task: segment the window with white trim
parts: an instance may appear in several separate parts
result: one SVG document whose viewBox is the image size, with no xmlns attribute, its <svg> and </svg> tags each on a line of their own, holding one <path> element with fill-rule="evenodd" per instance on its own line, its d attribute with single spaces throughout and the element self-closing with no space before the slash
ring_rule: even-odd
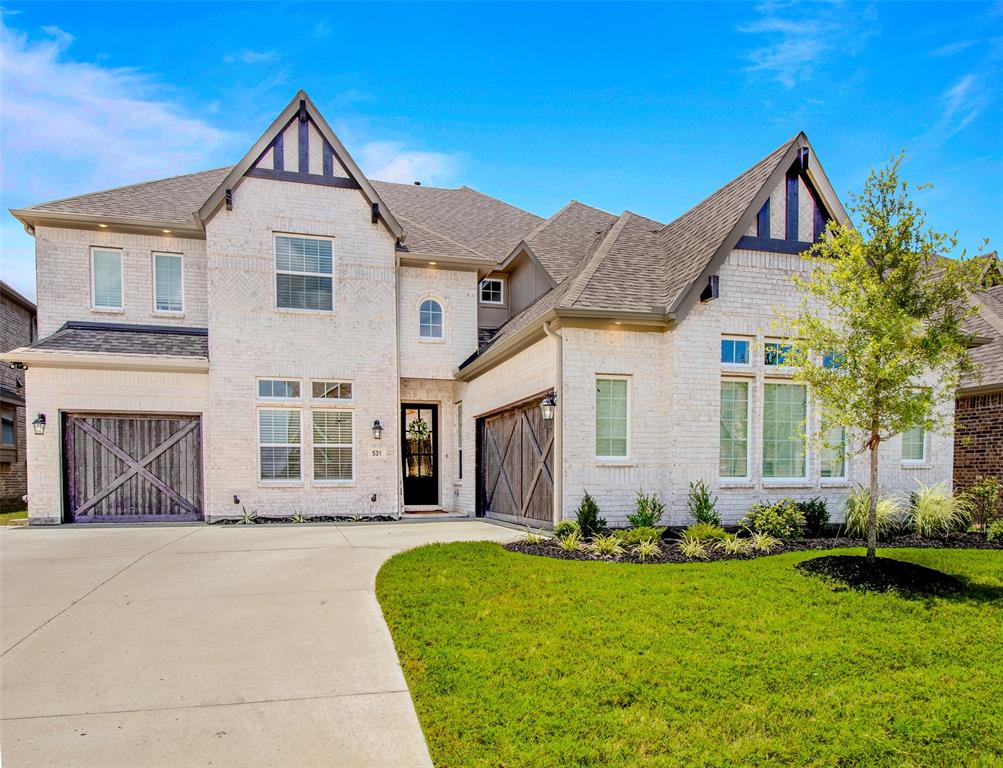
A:
<svg viewBox="0 0 1003 768">
<path fill-rule="evenodd" d="M 504 305 L 504 280 L 496 278 L 488 278 L 481 281 L 480 286 L 480 301 L 482 304 L 495 305 Z"/>
<path fill-rule="evenodd" d="M 806 444 L 803 428 L 807 415 L 807 400 L 805 385 L 767 382 L 764 386 L 763 411 L 763 478 L 799 479 L 807 476 L 807 457 Z"/>
<path fill-rule="evenodd" d="M 721 361 L 724 364 L 737 365 L 750 365 L 750 341 L 747 339 L 729 338 L 721 338 Z"/>
<path fill-rule="evenodd" d="M 766 342 L 764 346 L 764 365 L 772 367 L 782 366 L 786 365 L 786 358 L 790 353 L 792 348 L 790 344 L 778 342 Z"/>
<path fill-rule="evenodd" d="M 846 433 L 844 427 L 834 427 L 829 432 L 821 451 L 821 458 L 820 474 L 823 479 L 846 479 Z"/>
<path fill-rule="evenodd" d="M 298 309 L 328 311 L 333 310 L 333 244 L 332 239 L 284 235 L 276 235 L 274 239 L 275 247 L 276 293 L 276 307 L 284 309 Z"/>
<path fill-rule="evenodd" d="M 721 384 L 720 401 L 720 454 L 719 461 L 721 478 L 747 478 L 749 474 L 748 470 L 749 426 L 749 381 L 723 380 Z"/>
<path fill-rule="evenodd" d="M 301 385 L 299 380 L 269 379 L 259 379 L 257 383 L 258 385 L 258 398 L 265 400 L 298 400 L 301 396 Z"/>
<path fill-rule="evenodd" d="M 183 267 L 181 254 L 154 253 L 154 282 L 155 310 L 159 312 L 181 313 L 183 309 Z"/>
<path fill-rule="evenodd" d="M 354 477 L 354 435 L 353 414 L 349 411 L 316 410 L 312 412 L 313 428 L 313 480 L 324 481 L 351 481 Z"/>
<path fill-rule="evenodd" d="M 421 303 L 419 310 L 419 335 L 421 338 L 434 339 L 443 339 L 443 313 L 441 305 L 436 301 L 432 299 L 427 299 Z"/>
<path fill-rule="evenodd" d="M 921 462 L 925 460 L 925 429 L 921 426 L 917 426 L 901 434 L 901 457 L 903 461 L 908 461 Z"/>
<path fill-rule="evenodd" d="M 301 480 L 301 411 L 293 409 L 260 409 L 258 413 L 259 427 L 259 445 L 260 479 L 264 481 L 280 481 Z"/>
<path fill-rule="evenodd" d="M 311 381 L 311 393 L 312 399 L 317 400 L 347 402 L 353 401 L 353 386 L 351 382 L 337 381 Z"/>
<path fill-rule="evenodd" d="M 118 249 L 92 248 L 91 253 L 92 279 L 92 307 L 96 309 L 119 310 L 123 308 L 123 296 L 122 251 Z"/>
<path fill-rule="evenodd" d="M 600 458 L 628 458 L 628 380 L 622 377 L 596 377 L 596 456 Z"/>
</svg>

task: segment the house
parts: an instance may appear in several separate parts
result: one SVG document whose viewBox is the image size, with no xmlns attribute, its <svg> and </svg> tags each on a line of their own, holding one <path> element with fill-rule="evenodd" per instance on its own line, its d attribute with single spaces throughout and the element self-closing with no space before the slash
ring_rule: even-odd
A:
<svg viewBox="0 0 1003 768">
<path fill-rule="evenodd" d="M 0 511 L 24 509 L 24 500 L 27 490 L 26 459 L 26 428 L 23 372 L 13 367 L 5 365 L 0 369 Z M 0 349 L 10 349 L 30 344 L 36 340 L 36 307 L 33 303 L 4 282 L 0 280 Z"/>
<path fill-rule="evenodd" d="M 12 212 L 36 238 L 40 340 L 4 356 L 27 367 L 29 416 L 48 425 L 28 442 L 31 522 L 217 519 L 253 510 L 260 515 L 395 515 L 434 511 L 544 524 L 573 514 L 584 491 L 592 492 L 610 524 L 624 523 L 638 488 L 660 494 L 670 522 L 685 522 L 688 482 L 703 479 L 715 489 L 724 520 L 733 522 L 763 497 L 825 497 L 835 506 L 866 474 L 865 459 L 810 448 L 798 427 L 813 414 L 805 388 L 793 383 L 774 321 L 776 307 L 793 307 L 798 299 L 788 277 L 805 268 L 799 255 L 820 236 L 828 219 L 847 217 L 804 133 L 791 138 L 692 209 L 666 224 L 629 212 L 616 215 L 573 201 L 546 220 L 476 191 L 379 182 L 366 177 L 306 93 L 299 92 L 237 165 L 37 205 Z M 882 444 L 882 484 L 902 491 L 951 478 L 952 438 L 917 431 Z"/>
<path fill-rule="evenodd" d="M 995 475 L 1003 482 L 1003 269 L 995 252 L 984 257 L 983 285 L 985 290 L 975 296 L 980 314 L 969 319 L 967 330 L 984 342 L 972 350 L 971 355 L 979 371 L 961 382 L 955 405 L 954 482 L 955 490 L 963 491 L 973 484 L 978 476 Z M 1003 514 L 1003 501 L 998 513 Z"/>
</svg>

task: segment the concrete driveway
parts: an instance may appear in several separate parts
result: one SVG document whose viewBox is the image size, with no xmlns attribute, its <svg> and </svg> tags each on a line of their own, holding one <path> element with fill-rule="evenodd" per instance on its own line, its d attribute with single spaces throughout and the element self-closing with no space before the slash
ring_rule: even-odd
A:
<svg viewBox="0 0 1003 768">
<path fill-rule="evenodd" d="M 202 526 L 9 529 L 0 531 L 2 618 L 0 625 L 0 749 L 4 768 L 155 766 L 409 767 L 432 765 L 392 643 L 374 594 L 374 578 L 381 564 L 396 551 L 427 543 L 466 540 L 511 541 L 519 532 L 477 521 L 460 521 L 336 526 Z"/>
</svg>

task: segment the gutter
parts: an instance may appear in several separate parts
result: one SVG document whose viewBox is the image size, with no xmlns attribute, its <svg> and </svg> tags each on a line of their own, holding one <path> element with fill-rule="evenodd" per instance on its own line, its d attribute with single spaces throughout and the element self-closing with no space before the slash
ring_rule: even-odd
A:
<svg viewBox="0 0 1003 768">
<path fill-rule="evenodd" d="M 192 238 L 204 239 L 205 232 L 201 222 L 194 220 L 181 222 L 149 219 L 44 211 L 29 209 L 10 209 L 10 213 L 23 225 L 27 234 L 34 235 L 37 225 L 105 231 L 129 231 L 160 236 L 169 235 L 177 235 Z"/>
<path fill-rule="evenodd" d="M 555 526 L 562 520 L 563 514 L 563 337 L 557 332 L 552 330 L 550 321 L 544 321 L 543 326 L 544 333 L 555 341 L 556 349 L 555 382 L 555 397 L 557 401 L 554 418 L 554 437 L 553 520 Z"/>
</svg>

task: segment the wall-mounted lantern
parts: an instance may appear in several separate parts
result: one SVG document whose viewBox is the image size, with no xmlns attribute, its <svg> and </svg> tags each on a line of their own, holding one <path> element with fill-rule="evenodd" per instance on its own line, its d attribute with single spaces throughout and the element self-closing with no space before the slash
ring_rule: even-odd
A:
<svg viewBox="0 0 1003 768">
<path fill-rule="evenodd" d="M 542 416 L 545 421 L 549 421 L 553 420 L 557 403 L 556 398 L 554 394 L 549 394 L 541 401 L 540 405 Z"/>
<path fill-rule="evenodd" d="M 39 413 L 32 422 L 34 434 L 40 436 L 44 435 L 46 424 L 46 417 L 44 413 Z"/>
<path fill-rule="evenodd" d="M 376 419 L 373 424 L 372 430 L 373 432 L 373 437 L 376 441 L 382 439 L 383 429 L 384 429 L 379 419 Z"/>
</svg>

